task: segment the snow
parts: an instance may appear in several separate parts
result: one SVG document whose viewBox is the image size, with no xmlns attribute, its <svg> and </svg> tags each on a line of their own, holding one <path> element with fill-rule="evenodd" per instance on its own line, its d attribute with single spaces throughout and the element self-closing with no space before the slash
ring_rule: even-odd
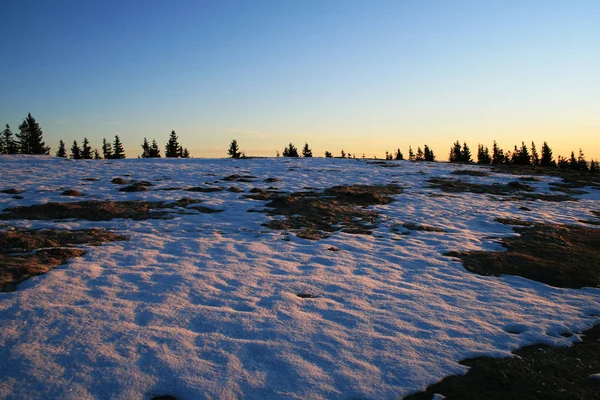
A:
<svg viewBox="0 0 600 400">
<path fill-rule="evenodd" d="M 22 188 L 22 201 L 1 194 L 0 209 L 16 206 L 91 199 L 171 201 L 186 197 L 204 200 L 202 205 L 226 210 L 218 214 L 202 214 L 189 210 L 168 220 L 57 221 L 9 221 L 14 227 L 76 229 L 102 227 L 132 236 L 131 240 L 87 248 L 89 253 L 45 274 L 25 281 L 16 292 L 0 293 L 0 398 L 129 399 L 169 393 L 180 399 L 225 398 L 395 399 L 420 390 L 448 375 L 467 371 L 457 361 L 474 356 L 507 356 L 516 348 L 535 343 L 568 346 L 579 336 L 561 337 L 564 332 L 578 333 L 600 322 L 600 289 L 560 289 L 515 276 L 485 277 L 467 272 L 457 260 L 442 255 L 449 250 L 502 250 L 496 237 L 515 235 L 510 227 L 493 221 L 500 216 L 541 222 L 579 224 L 579 219 L 591 219 L 590 209 L 598 209 L 600 192 L 591 189 L 576 202 L 491 201 L 487 195 L 467 193 L 430 197 L 440 190 L 424 188 L 430 177 L 448 177 L 474 182 L 511 182 L 517 177 L 503 174 L 480 177 L 450 175 L 453 170 L 480 167 L 432 163 L 399 162 L 399 168 L 385 168 L 358 160 L 324 159 L 223 159 L 74 161 L 47 157 L 0 156 L 1 188 Z M 263 209 L 266 203 L 226 191 L 207 193 L 156 190 L 161 188 L 203 186 L 239 187 L 245 190 L 275 186 L 287 192 L 345 184 L 383 184 L 398 183 L 406 189 L 391 204 L 373 207 L 380 213 L 378 228 L 369 236 L 337 232 L 325 240 L 311 241 L 261 226 L 272 217 L 248 210 Z M 125 179 L 146 180 L 157 184 L 147 192 L 121 193 L 110 179 L 126 175 Z M 392 229 L 408 222 L 444 228 L 445 232 L 412 231 L 409 236 L 396 234 Z M 541 192 L 550 193 L 549 184 L 560 179 L 544 176 L 540 182 L 526 182 Z M 254 183 L 216 181 L 232 174 L 257 176 Z M 82 198 L 59 196 L 64 189 L 78 189 L 89 196 Z M 299 299 L 297 293 L 311 293 L 317 298 Z M 280 178 L 280 182 L 264 183 L 265 178 Z M 534 211 L 519 210 L 523 204 Z"/>
</svg>

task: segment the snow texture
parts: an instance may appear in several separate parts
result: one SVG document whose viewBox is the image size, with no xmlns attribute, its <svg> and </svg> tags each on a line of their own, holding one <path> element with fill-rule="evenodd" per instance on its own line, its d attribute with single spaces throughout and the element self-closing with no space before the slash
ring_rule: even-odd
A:
<svg viewBox="0 0 600 400">
<path fill-rule="evenodd" d="M 145 199 L 167 201 L 188 197 L 203 200 L 203 206 L 224 209 L 223 213 L 203 214 L 191 210 L 175 209 L 171 220 L 53 221 L 11 221 L 1 227 L 78 229 L 100 227 L 132 236 L 129 241 L 86 247 L 89 253 L 43 275 L 24 281 L 16 292 L 0 293 L 0 399 L 134 399 L 169 393 L 179 399 L 276 399 L 396 399 L 422 389 L 446 376 L 465 372 L 460 359 L 478 356 L 508 356 L 512 350 L 535 342 L 568 347 L 577 336 L 566 338 L 559 333 L 583 331 L 600 321 L 600 289 L 559 289 L 515 276 L 485 277 L 467 272 L 458 260 L 441 255 L 450 250 L 502 250 L 496 237 L 515 235 L 510 227 L 493 221 L 498 216 L 550 223 L 580 224 L 577 220 L 590 218 L 589 209 L 598 209 L 600 192 L 591 189 L 576 202 L 491 201 L 487 195 L 463 193 L 429 196 L 440 191 L 425 188 L 430 177 L 458 178 L 451 171 L 479 167 L 432 163 L 398 162 L 399 168 L 385 168 L 358 160 L 326 159 L 136 159 L 103 161 L 81 160 L 75 161 L 46 157 L 0 156 L 1 189 L 16 188 L 23 190 L 23 200 L 0 194 L 0 208 L 60 201 Z M 406 188 L 392 204 L 374 207 L 380 214 L 379 225 L 372 235 L 355 235 L 338 232 L 323 240 L 311 241 L 261 226 L 272 217 L 248 210 L 264 208 L 266 202 L 244 198 L 243 193 L 221 192 L 201 193 L 157 189 L 199 186 L 239 187 L 245 190 L 275 186 L 287 192 L 346 184 L 385 184 L 396 183 Z M 116 177 L 154 182 L 148 192 L 122 193 L 110 180 Z M 415 231 L 406 236 L 398 233 L 402 223 L 425 224 L 443 228 L 445 232 Z M 463 181 L 510 183 L 516 176 L 497 174 L 487 177 L 459 176 Z M 549 184 L 560 178 L 542 177 L 541 182 L 527 182 L 543 193 L 550 193 Z M 219 180 L 231 174 L 256 176 L 255 182 L 224 182 Z M 79 189 L 88 197 L 70 198 L 59 195 L 66 189 Z M 297 293 L 311 293 L 316 298 L 299 298 Z M 281 182 L 265 183 L 266 178 L 279 178 Z"/>
</svg>

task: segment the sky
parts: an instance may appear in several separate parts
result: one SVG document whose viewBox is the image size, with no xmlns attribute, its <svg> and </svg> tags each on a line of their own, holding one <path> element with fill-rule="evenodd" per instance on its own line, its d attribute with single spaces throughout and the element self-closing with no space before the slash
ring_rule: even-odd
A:
<svg viewBox="0 0 600 400">
<path fill-rule="evenodd" d="M 301 148 L 306 141 L 318 157 L 327 151 L 382 157 L 385 152 L 428 144 L 440 160 L 446 160 L 451 144 L 466 141 L 474 151 L 479 142 L 490 147 L 495 139 L 506 151 L 516 144 L 547 141 L 557 157 L 582 148 L 587 159 L 600 157 L 600 1 L 562 1 L 495 0 L 483 1 L 380 0 L 186 1 L 60 1 L 3 0 L 0 4 L 2 19 L 0 77 L 0 124 L 9 123 L 15 132 L 28 112 L 37 119 L 54 154 L 60 139 L 69 145 L 87 136 L 92 146 L 100 148 L 103 136 L 110 139 L 119 134 L 129 158 L 140 155 L 143 138 L 156 139 L 163 149 L 172 129 L 194 157 L 225 157 L 230 141 L 235 138 L 246 155 L 273 156 L 290 142 Z"/>
</svg>

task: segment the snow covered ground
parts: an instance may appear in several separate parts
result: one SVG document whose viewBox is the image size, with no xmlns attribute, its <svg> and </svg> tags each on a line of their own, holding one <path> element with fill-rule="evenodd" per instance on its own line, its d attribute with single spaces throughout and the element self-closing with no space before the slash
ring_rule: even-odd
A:
<svg viewBox="0 0 600 400">
<path fill-rule="evenodd" d="M 600 191 L 592 189 L 577 202 L 491 201 L 488 195 L 465 193 L 431 197 L 440 190 L 425 188 L 430 177 L 449 177 L 484 183 L 514 181 L 517 177 L 503 174 L 481 177 L 449 175 L 453 170 L 478 167 L 401 161 L 398 168 L 386 168 L 360 160 L 322 159 L 227 159 L 74 161 L 45 157 L 0 156 L 0 189 L 20 188 L 23 200 L 0 194 L 0 208 L 60 201 L 144 199 L 166 201 L 189 197 L 204 200 L 203 205 L 226 210 L 215 215 L 174 209 L 170 220 L 54 221 L 11 221 L 1 227 L 78 229 L 101 226 L 131 236 L 131 240 L 90 248 L 85 256 L 21 284 L 16 292 L 0 293 L 0 399 L 133 399 L 168 393 L 180 399 L 278 398 L 317 399 L 396 399 L 422 389 L 448 375 L 466 371 L 457 361 L 479 355 L 505 356 L 518 347 L 534 343 L 568 345 L 579 337 L 564 338 L 560 333 L 581 331 L 600 321 L 600 289 L 562 289 L 516 277 L 484 277 L 467 272 L 458 261 L 442 255 L 449 250 L 502 250 L 495 237 L 515 235 L 510 227 L 493 221 L 500 216 L 551 223 L 579 224 L 578 219 L 591 219 L 590 209 L 599 209 Z M 247 210 L 264 208 L 265 201 L 251 200 L 233 192 L 195 193 L 161 188 L 204 186 L 251 188 L 275 186 L 290 192 L 348 184 L 399 184 L 406 189 L 389 205 L 374 207 L 380 214 L 378 227 L 371 236 L 336 232 L 325 240 L 311 241 L 261 226 L 272 217 Z M 123 176 L 127 179 L 152 181 L 156 185 L 146 192 L 124 193 L 110 179 Z M 396 233 L 401 223 L 429 224 L 447 232 L 412 231 L 408 236 Z M 255 183 L 214 182 L 232 174 L 257 176 Z M 540 192 L 550 193 L 548 184 L 561 179 L 543 176 L 541 182 L 527 182 Z M 64 189 L 79 189 L 88 197 L 74 198 L 59 196 Z M 314 299 L 298 298 L 297 293 L 313 293 Z M 281 182 L 265 183 L 271 176 Z"/>
</svg>

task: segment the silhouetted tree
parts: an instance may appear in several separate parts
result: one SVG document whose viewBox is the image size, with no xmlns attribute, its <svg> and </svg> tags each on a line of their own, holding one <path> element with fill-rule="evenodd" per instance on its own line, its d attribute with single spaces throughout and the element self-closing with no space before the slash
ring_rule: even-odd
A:
<svg viewBox="0 0 600 400">
<path fill-rule="evenodd" d="M 81 159 L 81 150 L 76 140 L 74 140 L 71 149 L 71 158 L 74 159 Z"/>
<path fill-rule="evenodd" d="M 544 142 L 542 148 L 542 152 L 540 161 L 540 165 L 543 167 L 554 166 L 555 168 L 556 164 L 557 163 L 553 160 L 552 151 L 547 142 Z"/>
<path fill-rule="evenodd" d="M 106 138 L 103 138 L 103 142 L 102 149 L 104 159 L 111 159 L 113 154 L 112 151 L 112 147 L 111 143 L 106 140 Z"/>
<path fill-rule="evenodd" d="M 574 152 L 572 150 L 570 157 L 568 161 L 568 166 L 570 169 L 577 170 L 578 168 L 578 164 L 577 159 L 575 156 Z"/>
<path fill-rule="evenodd" d="M 424 153 L 420 146 L 419 146 L 416 154 L 415 161 L 425 161 Z"/>
<path fill-rule="evenodd" d="M 403 160 L 404 158 L 402 153 L 400 149 L 401 148 L 398 148 L 395 153 L 394 158 L 396 160 Z"/>
<path fill-rule="evenodd" d="M 165 157 L 170 158 L 174 158 L 179 157 L 182 153 L 182 151 L 178 142 L 178 138 L 174 130 L 171 133 L 168 141 L 165 148 Z"/>
<path fill-rule="evenodd" d="M 92 159 L 92 150 L 88 140 L 85 136 L 82 143 L 81 154 L 81 158 L 84 159 Z"/>
<path fill-rule="evenodd" d="M 582 149 L 579 149 L 579 152 L 577 160 L 577 170 L 582 171 L 589 171 L 589 167 L 587 162 L 582 151 Z"/>
<path fill-rule="evenodd" d="M 531 147 L 531 164 L 535 166 L 539 166 L 540 164 L 540 159 L 534 142 L 532 140 Z"/>
<path fill-rule="evenodd" d="M 333 156 L 331 152 L 327 151 L 325 151 L 325 158 L 332 158 Z"/>
<path fill-rule="evenodd" d="M 152 158 L 159 158 L 161 157 L 160 150 L 157 143 L 155 139 L 153 139 L 152 144 L 149 149 L 149 157 Z"/>
<path fill-rule="evenodd" d="M 457 140 L 453 145 L 450 150 L 449 157 L 449 162 L 458 162 L 462 161 L 462 151 L 461 146 L 459 141 Z"/>
<path fill-rule="evenodd" d="M 430 162 L 434 162 L 435 160 L 435 155 L 432 149 L 430 149 L 428 145 L 425 144 L 424 147 L 424 160 Z"/>
<path fill-rule="evenodd" d="M 115 159 L 124 159 L 126 158 L 123 146 L 118 135 L 115 135 L 115 138 L 113 142 L 113 147 L 112 145 L 113 151 L 112 158 Z"/>
<path fill-rule="evenodd" d="M 190 154 L 187 148 L 183 148 L 182 152 L 181 153 L 181 158 L 190 158 Z"/>
<path fill-rule="evenodd" d="M 503 163 L 506 165 L 510 165 L 514 156 L 513 155 L 510 151 L 506 151 L 504 158 L 504 159 Z M 516 145 L 515 148 L 516 150 Z"/>
<path fill-rule="evenodd" d="M 593 160 L 593 158 L 590 162 L 589 172 L 593 174 L 598 174 L 600 171 L 600 165 L 599 165 L 597 160 Z"/>
<path fill-rule="evenodd" d="M 20 153 L 25 154 L 50 154 L 50 147 L 45 146 L 45 142 L 43 140 L 43 133 L 37 121 L 29 113 L 22 123 L 19 127 L 19 133 L 16 134 Z"/>
<path fill-rule="evenodd" d="M 303 157 L 313 157 L 312 151 L 309 147 L 307 143 L 305 141 L 305 144 L 302 150 L 302 153 Z"/>
<path fill-rule="evenodd" d="M 512 163 L 516 165 L 530 165 L 531 161 L 531 156 L 524 142 L 522 142 L 522 146 L 519 150 L 515 145 L 514 151 L 512 155 Z"/>
<path fill-rule="evenodd" d="M 559 155 L 558 158 L 558 167 L 562 169 L 565 169 L 570 167 L 569 162 L 566 158 Z M 573 153 L 573 157 L 574 159 L 574 155 Z"/>
<path fill-rule="evenodd" d="M 283 151 L 283 157 L 299 157 L 299 155 L 296 147 L 291 143 L 289 143 L 289 144 Z"/>
<path fill-rule="evenodd" d="M 496 141 L 493 142 L 492 156 L 491 163 L 496 165 L 497 164 L 503 164 L 505 160 L 505 158 L 503 150 L 497 145 Z"/>
<path fill-rule="evenodd" d="M 232 158 L 236 158 L 234 159 L 240 158 L 241 154 L 240 150 L 239 152 L 239 147 L 236 139 L 233 139 L 231 143 L 227 153 Z"/>
<path fill-rule="evenodd" d="M 387 151 L 385 153 L 385 159 L 387 160 L 391 160 L 393 159 L 392 154 Z"/>
<path fill-rule="evenodd" d="M 97 148 L 96 147 L 93 151 L 93 156 L 94 160 L 98 160 L 102 159 L 102 158 Z"/>
<path fill-rule="evenodd" d="M 2 154 L 14 154 L 18 153 L 18 143 L 14 140 L 12 131 L 9 125 L 10 124 L 6 124 L 4 129 L 0 135 L 2 139 L 3 149 Z"/>
<path fill-rule="evenodd" d="M 58 157 L 65 158 L 67 157 L 67 153 L 66 151 L 65 144 L 62 139 L 59 142 L 59 147 L 57 153 L 56 151 L 56 156 Z"/>
<path fill-rule="evenodd" d="M 489 153 L 489 150 L 487 146 L 485 147 L 479 143 L 478 147 L 477 160 L 477 164 L 487 165 L 491 163 L 492 159 Z"/>
<path fill-rule="evenodd" d="M 142 146 L 141 144 L 141 146 L 143 151 L 142 152 L 141 158 L 149 158 L 150 156 L 150 145 L 147 140 L 145 136 L 144 139 Z"/>
<path fill-rule="evenodd" d="M 408 160 L 411 161 L 415 161 L 415 155 L 413 151 L 411 146 L 409 146 L 409 156 Z"/>
</svg>

